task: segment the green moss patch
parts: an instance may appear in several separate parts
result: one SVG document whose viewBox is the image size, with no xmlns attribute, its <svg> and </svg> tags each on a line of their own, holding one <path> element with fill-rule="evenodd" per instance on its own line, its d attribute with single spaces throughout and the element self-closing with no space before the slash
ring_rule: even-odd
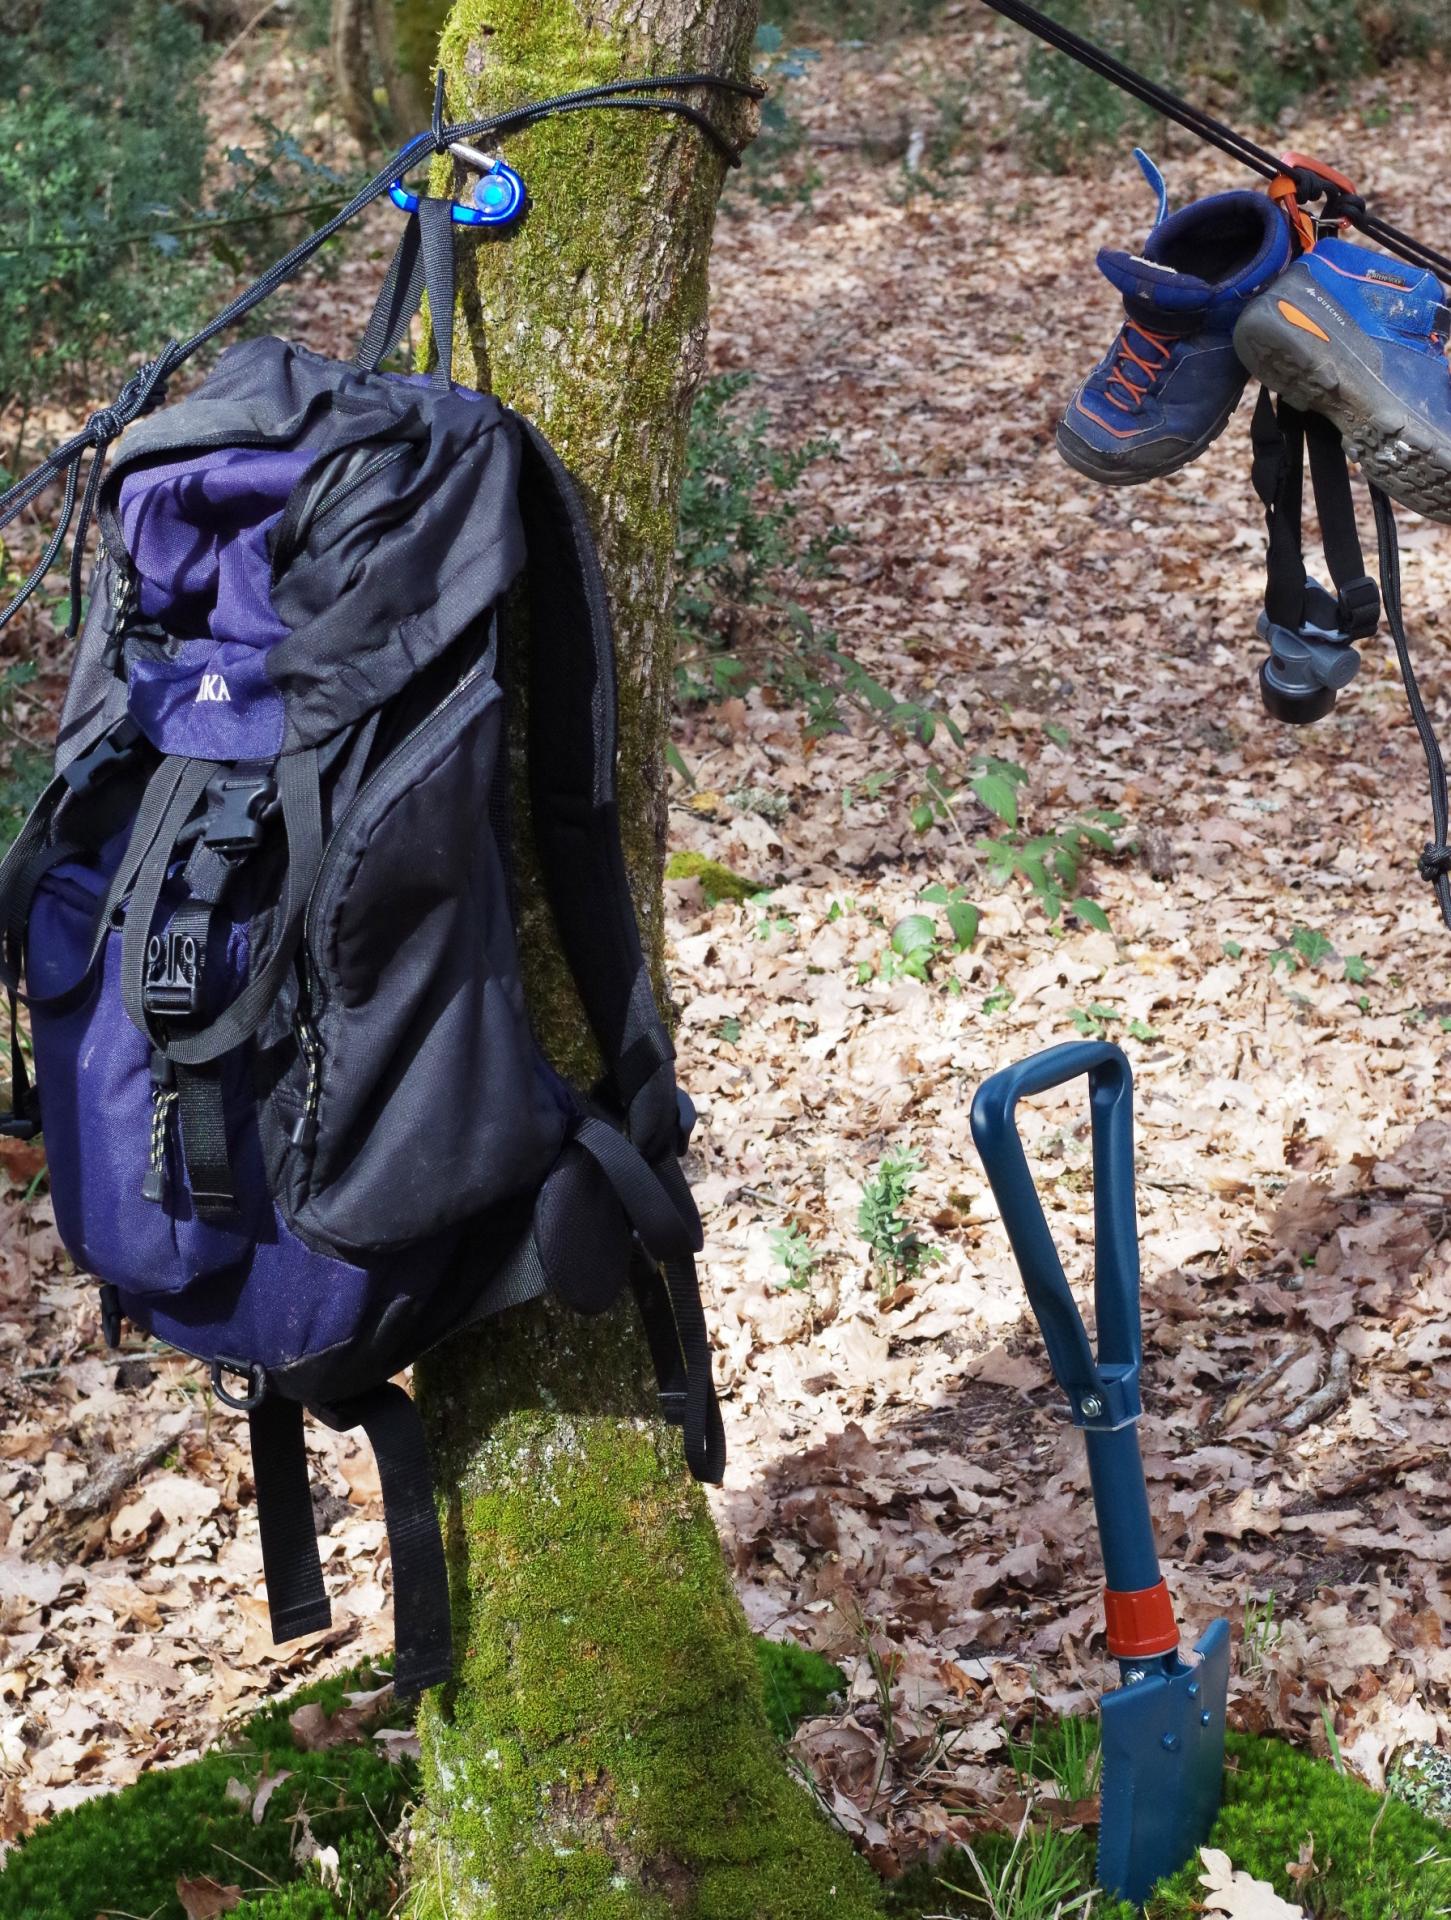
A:
<svg viewBox="0 0 1451 1920">
<path fill-rule="evenodd" d="M 712 906 L 722 900 L 744 902 L 760 891 L 758 884 L 736 873 L 725 865 L 697 851 L 678 851 L 669 857 L 665 869 L 666 879 L 699 879 L 707 903 Z"/>
<path fill-rule="evenodd" d="M 99 1912 L 147 1916 L 149 1920 L 184 1920 L 176 1880 L 208 1878 L 243 1890 L 243 1910 L 261 1920 L 328 1920 L 388 1913 L 397 1896 L 397 1865 L 382 1835 L 396 1829 L 417 1791 L 418 1771 L 412 1759 L 390 1760 L 370 1738 L 377 1727 L 402 1724 L 405 1712 L 398 1707 L 370 1723 L 369 1735 L 352 1744 L 306 1753 L 293 1736 L 287 1719 L 300 1706 L 315 1702 L 330 1716 L 343 1708 L 346 1691 L 372 1689 L 379 1681 L 370 1669 L 332 1677 L 263 1710 L 245 1724 L 235 1742 L 185 1766 L 146 1774 L 121 1793 L 96 1798 L 55 1817 L 20 1843 L 0 1869 L 0 1920 L 94 1920 Z M 336 1849 L 339 1859 L 337 1888 L 327 1888 L 293 1859 L 304 1816 L 318 1847 Z M 261 1819 L 254 1822 L 253 1805 L 260 1781 L 284 1771 L 290 1775 L 267 1796 Z"/>
<path fill-rule="evenodd" d="M 1451 1910 L 1451 1833 L 1397 1796 L 1379 1794 L 1328 1764 L 1277 1741 L 1229 1735 L 1224 1801 L 1209 1844 L 1227 1853 L 1236 1868 L 1270 1883 L 1283 1899 L 1297 1903 L 1317 1920 L 1430 1920 Z M 986 1920 L 994 1908 L 978 1890 L 979 1878 L 964 1854 L 953 1852 L 897 1881 L 887 1892 L 887 1911 L 898 1920 L 943 1916 L 945 1920 Z M 1154 1893 L 1142 1911 L 1143 1920 L 1198 1920 L 1204 1911 L 1198 1856 Z M 1063 1837 L 1073 1885 L 1064 1891 L 1068 1900 L 1087 1891 L 1093 1883 L 1094 1835 L 1081 1833 Z M 979 1864 L 992 1884 L 1003 1873 L 1012 1854 L 1013 1835 L 989 1832 L 973 1847 Z M 1098 1901 L 1092 1908 L 1093 1920 L 1136 1920 L 1135 1910 L 1125 1903 Z M 1310 1863 L 1312 1872 L 1296 1881 L 1287 1869 Z M 1051 1772 L 1051 1734 L 1034 1761 L 1047 1755 Z"/>
</svg>

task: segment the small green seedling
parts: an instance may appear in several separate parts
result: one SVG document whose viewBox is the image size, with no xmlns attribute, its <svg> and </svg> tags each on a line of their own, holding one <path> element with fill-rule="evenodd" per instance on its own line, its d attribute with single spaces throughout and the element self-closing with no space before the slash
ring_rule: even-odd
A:
<svg viewBox="0 0 1451 1920">
<path fill-rule="evenodd" d="M 781 1288 L 796 1291 L 809 1291 L 819 1260 L 803 1230 L 795 1223 L 771 1230 L 769 1237 L 774 1262 L 783 1270 L 784 1276 L 778 1284 Z"/>
<path fill-rule="evenodd" d="M 921 1168 L 920 1158 L 912 1149 L 902 1149 L 883 1158 L 872 1177 L 864 1185 L 858 1211 L 858 1232 L 870 1249 L 877 1268 L 883 1293 L 916 1273 L 923 1266 L 941 1258 L 941 1251 L 927 1243 L 906 1218 L 906 1209 L 912 1197 Z"/>
</svg>

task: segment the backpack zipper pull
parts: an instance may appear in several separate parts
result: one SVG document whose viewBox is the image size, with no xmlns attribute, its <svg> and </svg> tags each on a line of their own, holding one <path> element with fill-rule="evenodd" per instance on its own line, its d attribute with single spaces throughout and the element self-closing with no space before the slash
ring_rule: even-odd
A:
<svg viewBox="0 0 1451 1920">
<path fill-rule="evenodd" d="M 150 1070 L 152 1102 L 148 1167 L 142 1186 L 142 1198 L 159 1203 L 164 1199 L 166 1180 L 166 1149 L 169 1117 L 178 1097 L 173 1066 L 169 1058 L 159 1049 L 154 1049 L 151 1056 Z"/>
<path fill-rule="evenodd" d="M 306 1017 L 299 1011 L 294 1024 L 300 1050 L 306 1063 L 307 1075 L 302 1114 L 294 1125 L 290 1137 L 293 1146 L 310 1152 L 315 1143 L 317 1131 L 317 1107 L 320 1088 L 321 1049 L 318 1039 Z"/>
</svg>

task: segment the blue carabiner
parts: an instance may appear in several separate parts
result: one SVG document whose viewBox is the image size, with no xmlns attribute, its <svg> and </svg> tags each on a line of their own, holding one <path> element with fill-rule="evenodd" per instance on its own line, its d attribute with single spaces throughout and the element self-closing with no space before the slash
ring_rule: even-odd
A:
<svg viewBox="0 0 1451 1920">
<path fill-rule="evenodd" d="M 475 184 L 470 205 L 454 201 L 451 209 L 453 222 L 462 226 L 500 231 L 513 224 L 523 212 L 528 198 L 524 182 L 517 172 L 501 159 L 494 159 Z M 400 210 L 409 213 L 417 212 L 420 196 L 409 191 L 399 179 L 389 189 L 391 199 Z"/>
</svg>

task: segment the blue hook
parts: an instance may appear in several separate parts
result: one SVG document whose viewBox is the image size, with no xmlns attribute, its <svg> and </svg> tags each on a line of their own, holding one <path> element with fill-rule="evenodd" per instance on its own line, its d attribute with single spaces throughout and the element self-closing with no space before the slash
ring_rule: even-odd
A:
<svg viewBox="0 0 1451 1920">
<path fill-rule="evenodd" d="M 454 143 L 449 150 L 480 174 L 472 193 L 472 204 L 452 202 L 452 219 L 458 225 L 501 231 L 514 223 L 524 211 L 527 201 L 525 184 L 517 172 L 501 159 L 493 158 L 461 143 Z M 409 191 L 399 179 L 389 188 L 390 197 L 401 211 L 412 213 L 418 209 L 419 196 Z"/>
</svg>

